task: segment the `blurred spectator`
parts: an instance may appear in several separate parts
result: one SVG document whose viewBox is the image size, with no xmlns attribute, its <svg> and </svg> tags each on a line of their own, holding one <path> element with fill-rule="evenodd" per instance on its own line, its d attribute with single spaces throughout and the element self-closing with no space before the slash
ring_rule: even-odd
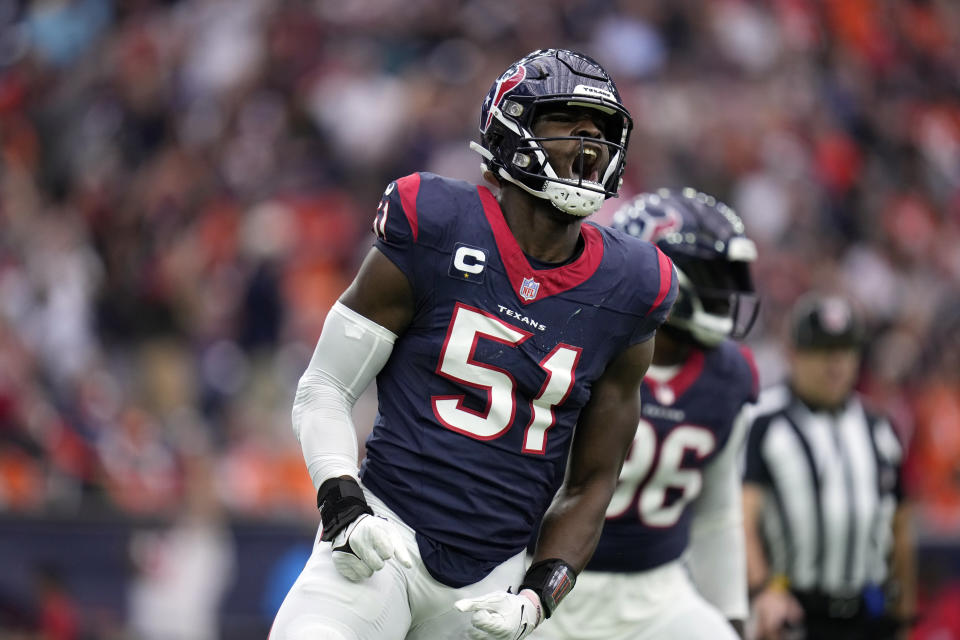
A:
<svg viewBox="0 0 960 640">
<path fill-rule="evenodd" d="M 186 501 L 183 511 L 170 528 L 161 532 L 141 532 L 132 539 L 130 552 L 136 572 L 130 591 L 130 627 L 142 640 L 215 640 L 220 637 L 218 615 L 222 599 L 228 589 L 234 566 L 233 547 L 215 491 L 210 462 L 194 455 L 188 462 Z"/>
<path fill-rule="evenodd" d="M 57 570 L 52 567 L 47 566 L 38 568 L 36 579 L 37 600 L 39 608 L 37 623 L 37 635 L 44 640 L 76 640 L 81 637 L 79 608 L 76 603 L 65 587 Z"/>
<path fill-rule="evenodd" d="M 924 496 L 924 522 L 929 534 L 954 539 L 960 527 L 960 304 L 955 300 L 939 309 L 930 334 L 927 352 L 926 374 L 921 380 L 914 395 L 915 403 L 916 427 L 911 457 L 908 461 L 911 481 L 917 493 Z"/>
<path fill-rule="evenodd" d="M 36 53 L 46 62 L 61 67 L 66 67 L 94 43 L 110 23 L 112 2 L 108 0 L 42 0 L 32 2 L 26 21 Z"/>
<path fill-rule="evenodd" d="M 924 612 L 917 627 L 910 636 L 912 640 L 953 640 L 960 637 L 960 585 L 954 582 L 928 605 L 921 608 Z"/>
</svg>

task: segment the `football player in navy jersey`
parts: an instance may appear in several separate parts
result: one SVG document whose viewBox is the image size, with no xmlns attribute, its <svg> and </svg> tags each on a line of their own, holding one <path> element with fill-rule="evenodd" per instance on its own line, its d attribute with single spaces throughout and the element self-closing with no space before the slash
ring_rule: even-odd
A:
<svg viewBox="0 0 960 640">
<path fill-rule="evenodd" d="M 632 122 L 612 80 L 594 60 L 569 50 L 537 50 L 512 65 L 492 86 L 481 109 L 479 145 L 484 177 L 500 189 L 497 197 L 488 188 L 420 172 L 388 184 L 374 220 L 375 242 L 355 279 L 329 313 L 310 364 L 298 385 L 292 420 L 317 492 L 322 524 L 313 554 L 277 614 L 270 637 L 350 640 L 523 638 L 552 614 L 593 552 L 639 417 L 639 386 L 653 355 L 653 336 L 675 300 L 678 285 L 671 262 L 653 244 L 583 221 L 619 189 Z M 350 407 L 376 376 L 379 409 L 360 469 Z M 525 568 L 525 545 L 543 520 L 533 565 Z"/>
<path fill-rule="evenodd" d="M 745 407 L 757 399 L 757 379 L 750 353 L 731 339 L 742 338 L 753 323 L 757 307 L 748 265 L 757 257 L 754 243 L 744 235 L 743 223 L 730 208 L 710 196 L 688 189 L 675 192 L 664 190 L 639 196 L 615 213 L 613 227 L 654 243 L 674 261 L 679 280 L 679 295 L 665 326 L 658 332 L 653 362 L 641 387 L 642 415 L 615 493 L 607 509 L 605 526 L 595 553 L 563 608 L 533 635 L 542 640 L 634 640 L 668 638 L 678 640 L 733 640 L 738 636 L 727 620 L 735 621 L 741 635 L 748 605 L 737 454 L 746 424 Z"/>
</svg>

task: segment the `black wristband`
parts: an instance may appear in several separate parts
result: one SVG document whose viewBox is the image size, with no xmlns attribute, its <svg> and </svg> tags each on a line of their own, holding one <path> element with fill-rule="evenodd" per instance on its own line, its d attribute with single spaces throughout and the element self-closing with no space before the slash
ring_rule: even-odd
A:
<svg viewBox="0 0 960 640">
<path fill-rule="evenodd" d="M 327 480 L 320 486 L 317 496 L 317 504 L 320 511 L 323 526 L 322 541 L 330 541 L 360 515 L 373 513 L 366 501 L 360 486 L 355 479 L 338 477 Z"/>
<path fill-rule="evenodd" d="M 539 596 L 546 618 L 550 617 L 560 602 L 574 587 L 576 580 L 576 572 L 571 565 L 560 559 L 547 559 L 535 563 L 529 567 L 518 590 L 529 589 L 533 591 Z"/>
</svg>

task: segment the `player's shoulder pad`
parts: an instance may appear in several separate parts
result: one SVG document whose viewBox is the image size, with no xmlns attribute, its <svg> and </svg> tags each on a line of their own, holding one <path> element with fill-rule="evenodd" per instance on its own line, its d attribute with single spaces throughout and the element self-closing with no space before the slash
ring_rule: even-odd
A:
<svg viewBox="0 0 960 640">
<path fill-rule="evenodd" d="M 480 208 L 477 186 L 465 181 L 451 179 L 427 172 L 418 172 L 395 180 L 387 185 L 379 204 L 373 230 L 379 239 L 389 244 L 408 244 L 412 243 L 431 246 L 439 243 L 448 229 L 456 228 L 458 219 L 470 210 Z"/>
<path fill-rule="evenodd" d="M 611 266 L 625 276 L 621 279 L 626 297 L 634 302 L 635 308 L 642 315 L 661 315 L 665 318 L 676 297 L 678 289 L 677 275 L 671 260 L 653 244 L 612 228 L 587 222 L 598 229 L 603 236 L 605 244 L 605 254 L 610 256 Z"/>
<path fill-rule="evenodd" d="M 744 402 L 756 403 L 759 395 L 759 376 L 752 351 L 748 346 L 728 339 L 720 343 L 714 350 L 716 356 L 718 372 L 736 389 L 737 393 L 742 394 Z"/>
<path fill-rule="evenodd" d="M 746 439 L 748 452 L 758 450 L 764 440 L 771 423 L 786 410 L 790 403 L 791 395 L 785 385 L 777 385 L 763 389 L 759 394 L 759 398 L 755 404 L 747 406 L 747 420 L 749 431 Z"/>
</svg>

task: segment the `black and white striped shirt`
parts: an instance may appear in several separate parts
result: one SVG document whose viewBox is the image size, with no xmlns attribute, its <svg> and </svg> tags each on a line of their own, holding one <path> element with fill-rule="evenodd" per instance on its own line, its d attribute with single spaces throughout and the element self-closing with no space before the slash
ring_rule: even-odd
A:
<svg viewBox="0 0 960 640">
<path fill-rule="evenodd" d="M 762 487 L 766 492 L 761 522 L 772 572 L 786 574 L 793 588 L 802 591 L 819 591 L 838 597 L 851 596 L 870 584 L 882 584 L 887 578 L 894 512 L 902 497 L 900 474 L 902 449 L 889 421 L 866 412 L 856 394 L 837 412 L 814 411 L 794 396 L 788 387 L 782 385 L 764 391 L 754 413 L 745 451 L 744 481 Z"/>
</svg>

